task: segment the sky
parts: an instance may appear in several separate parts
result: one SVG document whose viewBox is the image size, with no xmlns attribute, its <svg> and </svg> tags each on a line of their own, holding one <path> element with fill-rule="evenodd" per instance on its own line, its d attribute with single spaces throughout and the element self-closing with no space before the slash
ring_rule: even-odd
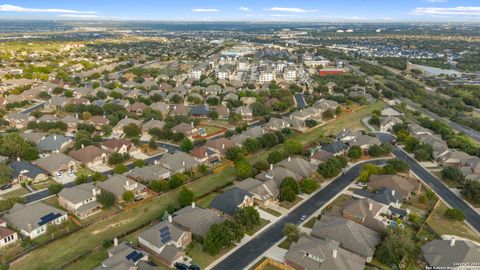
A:
<svg viewBox="0 0 480 270">
<path fill-rule="evenodd" d="M 0 19 L 42 19 L 65 20 L 140 20 L 163 21 L 307 21 L 330 22 L 342 21 L 363 22 L 373 21 L 378 22 L 421 21 L 480 21 L 480 0 L 179 0 L 175 1 L 169 0 L 137 0 L 133 1 L 115 0 L 55 0 L 41 1 L 37 0 L 5 1 L 0 0 Z"/>
</svg>

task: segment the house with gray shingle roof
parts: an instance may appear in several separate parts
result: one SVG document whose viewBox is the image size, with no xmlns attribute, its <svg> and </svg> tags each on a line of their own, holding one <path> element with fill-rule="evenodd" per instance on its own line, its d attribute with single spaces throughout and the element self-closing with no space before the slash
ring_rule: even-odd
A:
<svg viewBox="0 0 480 270">
<path fill-rule="evenodd" d="M 255 176 L 255 178 L 256 178 L 262 181 L 274 180 L 277 184 L 279 187 L 284 178 L 289 177 L 291 177 L 298 181 L 302 180 L 304 178 L 303 177 L 293 172 L 286 168 L 278 166 L 274 168 L 269 170 L 270 171 L 265 171 Z"/>
<path fill-rule="evenodd" d="M 137 181 L 146 182 L 159 181 L 170 178 L 172 172 L 169 170 L 161 166 L 157 165 L 147 165 L 149 166 L 141 167 L 137 167 L 132 170 L 126 174 L 128 177 Z"/>
<path fill-rule="evenodd" d="M 324 240 L 312 237 L 308 237 L 302 236 L 296 243 L 292 243 L 288 251 L 285 255 L 285 264 L 295 269 L 302 270 L 306 269 L 327 270 L 363 270 L 365 266 L 365 260 L 355 254 L 348 251 L 342 248 L 339 243 L 333 240 Z"/>
<path fill-rule="evenodd" d="M 100 266 L 96 267 L 95 270 L 107 270 L 105 269 L 114 270 L 129 270 L 136 269 L 141 270 L 137 267 L 142 264 L 142 262 L 148 261 L 148 255 L 143 250 L 137 249 L 133 247 L 125 242 L 116 245 L 115 238 L 113 247 L 108 251 L 108 258 L 103 261 Z"/>
<path fill-rule="evenodd" d="M 472 242 L 468 240 L 458 240 L 454 238 L 448 240 L 434 239 L 421 247 L 422 254 L 427 264 L 435 269 L 457 269 L 478 269 L 478 265 L 480 256 L 480 248 Z"/>
<path fill-rule="evenodd" d="M 90 167 L 107 163 L 108 158 L 110 154 L 109 152 L 105 150 L 93 145 L 88 145 L 90 146 L 83 147 L 77 150 L 71 151 L 69 154 L 69 156 L 79 161 L 83 164 L 88 167 Z"/>
<path fill-rule="evenodd" d="M 242 208 L 249 206 L 253 206 L 254 201 L 253 194 L 247 191 L 237 187 L 234 187 L 218 195 L 212 200 L 211 204 L 211 208 L 215 209 L 221 213 L 226 214 L 232 216 L 236 213 L 236 211 Z"/>
<path fill-rule="evenodd" d="M 275 165 L 278 166 L 283 167 L 305 178 L 310 176 L 317 170 L 317 166 L 302 158 L 298 157 L 290 158 L 290 157 L 284 160 Z"/>
<path fill-rule="evenodd" d="M 48 156 L 39 159 L 34 162 L 35 166 L 36 165 L 47 172 L 48 174 L 53 175 L 61 174 L 68 171 L 72 172 L 76 171 L 79 166 L 80 166 L 80 162 L 64 154 L 60 153 L 53 153 Z"/>
<path fill-rule="evenodd" d="M 16 203 L 3 217 L 9 224 L 18 229 L 20 233 L 32 239 L 44 234 L 47 232 L 47 227 L 51 225 L 58 225 L 68 220 L 67 213 L 42 202 L 35 202 L 35 203 L 27 205 Z"/>
<path fill-rule="evenodd" d="M 215 224 L 220 223 L 224 221 L 216 211 L 199 207 L 196 206 L 193 202 L 191 206 L 187 206 L 177 211 L 173 215 L 173 223 L 174 223 L 190 231 L 195 235 L 202 237 L 205 237 L 209 230 L 211 226 Z"/>
<path fill-rule="evenodd" d="M 132 191 L 136 199 L 142 199 L 146 194 L 147 190 L 146 186 L 122 175 L 115 175 L 102 182 L 100 182 L 96 185 L 101 189 L 113 193 L 119 201 L 122 201 L 124 193 L 128 191 Z"/>
<path fill-rule="evenodd" d="M 182 258 L 185 254 L 184 250 L 192 240 L 192 233 L 172 223 L 172 217 L 170 215 L 169 219 L 155 225 L 144 231 L 138 236 L 138 240 L 141 247 L 160 260 L 165 264 L 171 267 L 173 266 L 175 262 Z"/>
<path fill-rule="evenodd" d="M 235 186 L 252 194 L 256 203 L 265 207 L 268 207 L 268 205 L 277 203 L 277 198 L 279 194 L 279 188 L 274 180 L 261 181 L 257 179 L 251 178 L 247 178 L 235 184 Z"/>
<path fill-rule="evenodd" d="M 58 195 L 58 199 L 59 205 L 71 212 L 77 216 L 82 219 L 97 213 L 101 211 L 101 204 L 97 202 L 96 198 L 101 192 L 99 188 L 94 186 L 92 183 L 85 183 L 79 185 L 62 189 Z"/>
<path fill-rule="evenodd" d="M 185 153 L 177 150 L 174 154 L 166 153 L 158 160 L 158 164 L 163 167 L 175 173 L 182 173 L 191 170 L 195 168 L 199 165 L 199 162 L 191 156 Z"/>
<path fill-rule="evenodd" d="M 339 243 L 341 247 L 366 259 L 367 262 L 371 261 L 376 247 L 381 241 L 381 237 L 380 233 L 345 218 L 326 215 L 323 215 L 320 220 L 316 221 L 312 230 L 311 235 L 325 240 L 333 240 Z"/>
<path fill-rule="evenodd" d="M 16 160 L 8 165 L 13 169 L 13 176 L 12 174 L 13 183 L 21 183 L 27 181 L 32 181 L 33 183 L 43 181 L 47 179 L 47 172 L 35 165 L 27 161 L 23 160 Z"/>
<path fill-rule="evenodd" d="M 62 135 L 53 133 L 49 135 L 44 138 L 38 143 L 37 147 L 40 152 L 59 152 L 66 148 L 66 147 L 71 141 L 72 140 Z"/>
</svg>

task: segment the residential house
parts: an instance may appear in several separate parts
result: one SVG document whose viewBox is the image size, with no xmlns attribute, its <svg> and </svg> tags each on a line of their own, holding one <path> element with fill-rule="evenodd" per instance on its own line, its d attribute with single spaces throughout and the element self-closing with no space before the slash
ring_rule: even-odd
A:
<svg viewBox="0 0 480 270">
<path fill-rule="evenodd" d="M 14 127 L 18 129 L 26 128 L 28 123 L 35 120 L 35 117 L 32 116 L 28 114 L 20 112 L 10 112 L 5 116 L 5 120 L 9 122 L 10 127 Z"/>
<path fill-rule="evenodd" d="M 150 165 L 143 167 L 137 167 L 133 169 L 126 174 L 127 176 L 128 177 L 137 181 L 151 183 L 149 182 L 156 181 L 160 181 L 166 179 L 168 179 L 171 175 L 171 171 L 161 166 L 154 164 L 156 165 Z"/>
<path fill-rule="evenodd" d="M 99 182 L 97 186 L 101 189 L 105 191 L 113 193 L 119 201 L 123 201 L 123 196 L 125 192 L 129 191 L 133 192 L 136 200 L 143 199 L 147 193 L 147 187 L 144 185 L 126 177 L 122 175 L 114 175 L 103 182 Z"/>
<path fill-rule="evenodd" d="M 237 108 L 236 107 L 235 113 L 239 114 L 242 118 L 242 119 L 247 120 L 253 119 L 253 113 L 252 109 L 248 106 L 241 106 Z"/>
<path fill-rule="evenodd" d="M 49 135 L 44 138 L 38 143 L 37 147 L 40 152 L 60 152 L 64 150 L 67 146 L 67 145 L 71 143 L 71 139 L 59 134 L 54 133 Z"/>
<path fill-rule="evenodd" d="M 355 200 L 347 205 L 345 207 L 342 211 L 342 215 L 346 218 L 356 222 L 374 230 L 379 231 L 383 230 L 385 226 L 381 214 L 385 214 L 387 211 L 387 207 L 384 205 L 373 200 L 369 198 L 364 198 Z"/>
<path fill-rule="evenodd" d="M 342 248 L 339 243 L 333 240 L 324 240 L 312 237 L 308 237 L 302 236 L 296 243 L 292 243 L 284 257 L 286 265 L 297 270 L 307 270 L 311 269 L 322 270 L 363 270 L 365 266 L 365 260 L 358 256 Z"/>
<path fill-rule="evenodd" d="M 161 113 L 165 117 L 167 116 L 170 110 L 170 106 L 167 104 L 163 102 L 157 102 L 150 105 L 150 108 Z"/>
<path fill-rule="evenodd" d="M 328 110 L 334 110 L 339 106 L 338 102 L 332 100 L 320 99 L 314 103 L 313 108 L 315 108 L 321 110 L 322 113 Z"/>
<path fill-rule="evenodd" d="M 278 166 L 273 168 L 272 164 L 269 171 L 265 171 L 255 176 L 255 178 L 264 181 L 272 180 L 276 182 L 278 187 L 279 187 L 282 181 L 287 177 L 291 177 L 298 181 L 302 180 L 304 178 L 303 177 L 283 167 L 278 167 Z"/>
<path fill-rule="evenodd" d="M 327 151 L 321 149 L 317 151 L 311 153 L 310 158 L 310 163 L 311 163 L 317 166 L 322 163 L 325 162 L 331 158 L 335 155 Z"/>
<path fill-rule="evenodd" d="M 58 195 L 58 202 L 60 206 L 68 210 L 81 219 L 84 219 L 88 217 L 101 211 L 101 204 L 97 201 L 97 197 L 101 192 L 99 188 L 94 186 L 92 183 L 84 183 L 76 186 L 64 188 Z"/>
<path fill-rule="evenodd" d="M 343 143 L 347 143 L 351 141 L 352 141 L 358 137 L 363 135 L 364 134 L 360 131 L 353 131 L 349 129 L 343 129 L 341 132 L 336 135 L 336 140 L 337 140 Z"/>
<path fill-rule="evenodd" d="M 177 150 L 174 154 L 166 153 L 158 160 L 158 164 L 165 168 L 169 169 L 174 173 L 182 173 L 192 170 L 198 166 L 199 162 L 191 156 L 185 153 Z"/>
<path fill-rule="evenodd" d="M 189 155 L 193 157 L 200 163 L 207 165 L 211 165 L 220 162 L 221 157 L 220 156 L 217 152 L 205 146 L 200 146 L 190 151 Z"/>
<path fill-rule="evenodd" d="M 189 113 L 190 116 L 200 118 L 207 118 L 210 110 L 208 105 L 203 104 L 201 105 L 197 105 L 192 108 Z"/>
<path fill-rule="evenodd" d="M 321 146 L 322 150 L 326 151 L 335 155 L 342 155 L 346 153 L 348 149 L 348 145 L 345 144 L 339 141 L 337 141 L 327 144 Z"/>
<path fill-rule="evenodd" d="M 77 125 L 83 122 L 82 120 L 75 116 L 68 115 L 60 119 L 60 121 L 68 125 L 67 126 L 67 132 L 72 133 L 76 132 L 77 130 Z"/>
<path fill-rule="evenodd" d="M 357 146 L 364 151 L 368 150 L 368 148 L 374 145 L 381 145 L 381 144 L 380 140 L 376 137 L 365 135 L 360 135 L 353 139 L 352 141 L 348 142 L 348 144 L 350 147 L 355 146 Z"/>
<path fill-rule="evenodd" d="M 151 119 L 143 124 L 142 129 L 143 136 L 144 135 L 149 135 L 149 131 L 154 128 L 159 129 L 163 129 L 165 125 L 165 122 L 158 120 Z"/>
<path fill-rule="evenodd" d="M 270 132 L 271 131 L 281 131 L 285 129 L 290 127 L 290 123 L 289 122 L 279 118 L 272 117 L 264 126 L 268 128 Z"/>
<path fill-rule="evenodd" d="M 228 148 L 232 147 L 235 145 L 231 141 L 223 137 L 217 139 L 207 140 L 207 141 L 204 146 L 211 150 L 215 151 L 216 152 L 222 156 L 224 156 Z"/>
<path fill-rule="evenodd" d="M 42 169 L 35 165 L 27 161 L 23 160 L 16 160 L 8 165 L 13 169 L 13 176 L 12 174 L 13 183 L 21 183 L 31 181 L 34 183 L 40 182 L 46 180 L 48 173 Z"/>
<path fill-rule="evenodd" d="M 373 189 L 378 189 L 382 187 L 387 187 L 397 191 L 400 193 L 403 199 L 409 199 L 413 192 L 417 194 L 420 192 L 421 184 L 419 180 L 404 177 L 396 175 L 371 175 L 368 182 L 368 188 Z"/>
<path fill-rule="evenodd" d="M 143 270 L 139 267 L 143 264 L 141 263 L 148 261 L 148 255 L 142 250 L 133 247 L 125 242 L 117 244 L 118 239 L 114 239 L 114 245 L 108 252 L 108 258 L 103 261 L 95 270 L 104 270 L 108 269 L 113 270 Z"/>
<path fill-rule="evenodd" d="M 381 237 L 380 233 L 364 226 L 342 217 L 338 217 L 327 215 L 323 215 L 320 220 L 316 221 L 312 229 L 311 235 L 326 240 L 333 240 L 339 243 L 341 248 L 345 249 L 363 258 L 368 262 L 372 260 L 376 246 L 381 242 Z"/>
<path fill-rule="evenodd" d="M 245 190 L 241 189 L 237 187 L 234 187 L 218 195 L 212 200 L 211 204 L 211 208 L 215 209 L 221 213 L 226 214 L 232 216 L 236 213 L 236 211 L 242 208 L 249 206 L 253 206 L 254 202 L 254 195 Z"/>
<path fill-rule="evenodd" d="M 194 201 L 191 206 L 187 206 L 175 212 L 172 219 L 173 223 L 178 225 L 192 232 L 192 234 L 201 237 L 205 237 L 210 229 L 210 227 L 215 224 L 223 222 L 224 220 L 216 211 L 195 206 Z"/>
<path fill-rule="evenodd" d="M 124 134 L 124 127 L 125 127 L 131 124 L 134 124 L 141 128 L 143 124 L 142 121 L 130 118 L 125 118 L 121 120 L 120 120 L 114 128 L 113 126 L 113 131 L 112 133 L 117 136 L 120 136 Z"/>
<path fill-rule="evenodd" d="M 218 105 L 220 106 L 215 107 L 215 109 L 214 109 L 218 114 L 219 119 L 228 119 L 230 112 L 229 108 L 223 105 Z"/>
<path fill-rule="evenodd" d="M 275 165 L 278 166 L 283 167 L 304 178 L 310 176 L 317 170 L 317 166 L 302 158 L 298 157 L 290 158 L 289 156 L 287 159 L 283 160 L 277 164 Z"/>
<path fill-rule="evenodd" d="M 18 240 L 18 233 L 12 230 L 7 227 L 7 222 L 1 219 L 0 220 L 0 250 L 1 248 L 14 243 Z"/>
<path fill-rule="evenodd" d="M 173 107 L 173 109 L 170 114 L 173 115 L 182 115 L 187 116 L 189 112 L 189 107 L 182 104 L 175 104 Z"/>
<path fill-rule="evenodd" d="M 424 258 L 429 267 L 433 269 L 477 269 L 480 256 L 480 248 L 474 243 L 468 240 L 458 240 L 454 237 L 449 240 L 436 239 L 429 242 L 422 246 L 421 250 Z"/>
<path fill-rule="evenodd" d="M 138 237 L 138 241 L 141 248 L 147 251 L 169 267 L 173 267 L 174 263 L 181 260 L 185 254 L 184 250 L 192 240 L 192 232 L 186 230 L 172 223 L 172 218 L 170 215 L 167 220 L 157 224 L 142 232 Z"/>
<path fill-rule="evenodd" d="M 268 207 L 269 205 L 277 203 L 277 198 L 279 194 L 279 188 L 274 180 L 261 181 L 257 179 L 252 178 L 248 178 L 235 184 L 235 186 L 252 194 L 254 199 L 255 203 L 264 207 Z"/>
<path fill-rule="evenodd" d="M 186 137 L 191 139 L 199 134 L 199 130 L 193 125 L 193 121 L 191 124 L 183 123 L 181 123 L 177 125 L 171 129 L 174 133 L 183 133 Z"/>
<path fill-rule="evenodd" d="M 107 117 L 103 116 L 92 116 L 91 118 L 87 120 L 87 123 L 91 124 L 95 126 L 96 130 L 101 130 L 102 126 L 111 124 L 110 123 L 110 121 Z"/>
<path fill-rule="evenodd" d="M 149 106 L 143 103 L 139 102 L 136 102 L 130 105 L 126 108 L 128 112 L 134 114 L 138 115 L 142 115 L 142 114 L 145 110 L 149 108 Z"/>
<path fill-rule="evenodd" d="M 388 117 L 400 117 L 404 115 L 404 114 L 399 112 L 392 108 L 388 107 L 388 108 L 383 109 L 380 114 L 381 116 Z"/>
<path fill-rule="evenodd" d="M 46 233 L 49 225 L 58 225 L 67 221 L 67 213 L 63 211 L 39 201 L 28 205 L 25 205 L 17 203 L 3 216 L 3 219 L 20 231 L 21 234 L 32 239 L 37 237 Z"/>
<path fill-rule="evenodd" d="M 109 152 L 98 147 L 93 145 L 88 145 L 90 146 L 83 147 L 77 150 L 74 150 L 69 153 L 69 156 L 79 161 L 84 165 L 87 167 L 93 167 L 99 165 L 106 164 L 108 160 Z"/>
<path fill-rule="evenodd" d="M 403 122 L 402 120 L 394 116 L 389 116 L 380 119 L 380 131 L 385 132 L 391 132 L 396 124 L 402 124 Z"/>
<path fill-rule="evenodd" d="M 71 157 L 61 153 L 53 153 L 48 156 L 39 159 L 34 162 L 34 164 L 45 171 L 50 175 L 60 177 L 63 173 L 68 172 L 75 172 L 79 168 L 80 162 Z"/>
<path fill-rule="evenodd" d="M 129 140 L 125 139 L 111 138 L 100 143 L 100 148 L 107 151 L 111 153 L 116 153 L 123 154 L 127 153 L 131 155 L 132 155 L 139 152 L 140 150 Z"/>
</svg>

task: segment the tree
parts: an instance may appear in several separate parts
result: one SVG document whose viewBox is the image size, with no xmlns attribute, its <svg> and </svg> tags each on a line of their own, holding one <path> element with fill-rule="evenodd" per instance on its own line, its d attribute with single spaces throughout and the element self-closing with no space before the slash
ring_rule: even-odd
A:
<svg viewBox="0 0 480 270">
<path fill-rule="evenodd" d="M 281 152 L 277 151 L 273 151 L 271 152 L 270 152 L 267 158 L 267 161 L 271 164 L 275 164 L 279 162 L 283 159 L 283 156 Z"/>
<path fill-rule="evenodd" d="M 284 149 L 289 155 L 298 154 L 302 153 L 303 149 L 303 145 L 298 141 L 293 139 L 288 139 L 288 140 L 284 142 Z"/>
<path fill-rule="evenodd" d="M 410 153 L 413 153 L 415 149 L 420 143 L 416 138 L 409 136 L 404 140 L 405 148 L 405 150 Z"/>
<path fill-rule="evenodd" d="M 151 138 L 150 139 L 148 145 L 150 149 L 157 149 L 158 147 L 157 143 L 153 137 Z"/>
<path fill-rule="evenodd" d="M 6 183 L 11 181 L 14 172 L 13 170 L 10 166 L 2 163 L 0 163 L 0 183 Z"/>
<path fill-rule="evenodd" d="M 252 176 L 253 174 L 253 168 L 248 161 L 242 158 L 242 159 L 237 160 L 235 163 L 235 168 L 236 176 L 241 179 L 244 179 Z"/>
<path fill-rule="evenodd" d="M 218 254 L 220 250 L 231 245 L 241 238 L 244 234 L 243 229 L 234 222 L 229 220 L 223 222 L 212 225 L 206 235 L 203 242 L 203 247 L 204 251 L 208 252 L 211 256 Z"/>
<path fill-rule="evenodd" d="M 397 159 L 392 159 L 387 162 L 387 166 L 386 164 L 383 169 L 384 173 L 388 174 L 405 173 L 409 171 L 410 169 L 410 167 L 405 161 Z"/>
<path fill-rule="evenodd" d="M 433 149 L 431 145 L 422 143 L 415 148 L 414 152 L 414 156 L 416 160 L 421 161 L 429 161 L 433 159 Z"/>
<path fill-rule="evenodd" d="M 194 146 L 192 141 L 190 139 L 186 138 L 183 140 L 182 141 L 180 146 L 182 150 L 182 151 L 187 152 L 187 153 L 191 151 L 192 150 Z"/>
<path fill-rule="evenodd" d="M 63 188 L 63 185 L 58 183 L 53 183 L 48 186 L 48 189 L 51 194 L 55 194 L 55 195 L 59 193 L 60 193 Z"/>
<path fill-rule="evenodd" d="M 360 147 L 355 145 L 350 148 L 347 154 L 348 157 L 353 160 L 357 160 L 361 158 L 362 152 L 362 151 Z"/>
<path fill-rule="evenodd" d="M 260 160 L 256 162 L 253 166 L 256 170 L 262 171 L 270 169 L 269 168 L 269 163 L 265 160 Z"/>
<path fill-rule="evenodd" d="M 264 148 L 270 148 L 275 146 L 279 143 L 279 139 L 278 138 L 275 134 L 271 133 L 267 133 L 261 136 L 260 140 Z"/>
<path fill-rule="evenodd" d="M 445 210 L 444 215 L 447 218 L 453 220 L 459 221 L 463 221 L 465 219 L 465 215 L 464 212 L 459 209 L 453 208 L 449 208 Z"/>
<path fill-rule="evenodd" d="M 135 196 L 133 192 L 129 190 L 129 191 L 124 192 L 122 196 L 122 198 L 125 202 L 129 203 L 134 201 L 135 197 Z"/>
<path fill-rule="evenodd" d="M 248 206 L 241 209 L 236 212 L 234 216 L 234 220 L 239 224 L 240 224 L 246 228 L 247 230 L 251 230 L 252 229 L 256 226 L 260 224 L 260 216 L 257 210 L 252 206 Z"/>
<path fill-rule="evenodd" d="M 327 119 L 331 119 L 335 116 L 335 112 L 333 110 L 329 109 L 330 110 L 325 110 L 327 111 L 323 112 L 322 116 Z"/>
<path fill-rule="evenodd" d="M 305 178 L 300 182 L 300 186 L 301 190 L 305 193 L 310 194 L 315 191 L 319 187 L 317 182 L 314 179 L 310 178 Z"/>
<path fill-rule="evenodd" d="M 242 149 L 236 146 L 232 147 L 231 147 L 226 150 L 226 156 L 225 154 L 226 159 L 233 161 L 237 159 L 241 156 L 243 155 L 243 153 Z"/>
<path fill-rule="evenodd" d="M 373 175 L 383 174 L 383 168 L 373 164 L 368 163 L 363 166 L 363 167 L 358 178 L 359 181 L 366 182 L 368 181 L 370 176 Z"/>
<path fill-rule="evenodd" d="M 474 180 L 466 180 L 463 185 L 462 188 L 461 192 L 466 198 L 470 199 L 474 202 L 476 203 L 480 203 L 480 182 L 478 182 Z"/>
<path fill-rule="evenodd" d="M 292 202 L 296 200 L 296 195 L 300 193 L 300 187 L 298 183 L 294 178 L 290 177 L 285 177 L 282 181 L 280 185 L 279 192 L 279 200 L 284 201 Z"/>
<path fill-rule="evenodd" d="M 245 141 L 244 146 L 247 152 L 252 153 L 253 153 L 261 149 L 262 148 L 262 144 L 261 143 L 258 139 L 254 138 L 247 138 Z"/>
<path fill-rule="evenodd" d="M 340 156 L 336 156 L 331 158 L 325 162 L 320 164 L 319 165 L 317 171 L 325 178 L 330 178 L 338 175 L 346 165 L 347 163 L 346 159 L 345 158 Z"/>
<path fill-rule="evenodd" d="M 146 165 L 145 161 L 140 159 L 136 159 L 133 163 L 134 166 L 137 167 L 141 167 L 139 168 L 146 166 Z"/>
<path fill-rule="evenodd" d="M 139 136 L 141 131 L 139 127 L 136 124 L 132 123 L 131 123 L 126 126 L 123 127 L 123 130 L 125 134 L 128 138 L 134 138 Z"/>
<path fill-rule="evenodd" d="M 110 155 L 108 159 L 108 163 L 111 165 L 116 165 L 121 163 L 125 161 L 125 157 L 124 155 L 117 152 L 115 152 Z"/>
<path fill-rule="evenodd" d="M 412 235 L 411 231 L 407 228 L 402 229 L 398 228 L 396 229 L 388 229 L 384 234 L 383 239 L 381 243 L 375 251 L 376 257 L 381 261 L 387 265 L 394 265 L 398 266 L 404 256 L 414 250 L 415 245 L 412 239 Z"/>
<path fill-rule="evenodd" d="M 170 189 L 174 189 L 181 186 L 182 185 L 188 180 L 188 175 L 178 173 L 174 175 L 173 175 L 168 182 L 169 186 Z"/>
<path fill-rule="evenodd" d="M 283 230 L 283 234 L 287 239 L 288 241 L 293 242 L 297 242 L 300 237 L 300 232 L 298 228 L 295 224 L 291 223 L 286 223 L 284 226 Z"/>
<path fill-rule="evenodd" d="M 211 120 L 215 120 L 219 118 L 219 116 L 218 112 L 214 110 L 210 110 L 208 114 L 208 118 L 213 119 Z"/>
<path fill-rule="evenodd" d="M 177 200 L 181 207 L 184 207 L 190 205 L 194 200 L 194 195 L 193 191 L 185 187 L 183 187 L 179 193 L 178 198 Z"/>
<path fill-rule="evenodd" d="M 383 155 L 383 150 L 381 146 L 377 145 L 371 145 L 368 149 L 368 155 L 372 157 L 378 157 Z"/>
<path fill-rule="evenodd" d="M 114 167 L 113 172 L 116 174 L 122 174 L 128 172 L 128 168 L 127 166 L 122 164 L 119 164 Z"/>
<path fill-rule="evenodd" d="M 97 196 L 97 200 L 101 205 L 102 203 L 103 208 L 108 208 L 112 207 L 115 204 L 116 200 L 116 196 L 112 193 L 107 191 L 103 191 L 98 195 Z"/>
<path fill-rule="evenodd" d="M 7 133 L 0 137 L 0 154 L 9 157 L 13 159 L 21 158 L 27 160 L 33 160 L 38 159 L 39 156 L 36 147 L 27 141 L 17 133 Z"/>
<path fill-rule="evenodd" d="M 465 179 L 465 177 L 460 169 L 456 167 L 444 167 L 441 172 L 441 175 L 443 179 L 456 182 L 457 183 L 463 183 Z"/>
<path fill-rule="evenodd" d="M 340 115 L 342 113 L 342 109 L 341 106 L 338 106 L 335 110 L 335 114 L 338 115 Z"/>
</svg>

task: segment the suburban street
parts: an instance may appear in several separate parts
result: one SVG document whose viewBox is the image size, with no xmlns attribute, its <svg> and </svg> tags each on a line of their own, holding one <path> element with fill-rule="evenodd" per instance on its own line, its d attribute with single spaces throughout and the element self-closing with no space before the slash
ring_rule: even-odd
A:
<svg viewBox="0 0 480 270">
<path fill-rule="evenodd" d="M 299 206 L 293 210 L 286 216 L 282 218 L 268 228 L 253 239 L 241 247 L 211 269 L 218 270 L 244 269 L 253 261 L 277 242 L 283 238 L 283 228 L 286 223 L 292 223 L 297 224 L 301 223 L 300 217 L 305 214 L 308 218 L 319 209 L 325 206 L 325 204 L 340 193 L 355 180 L 365 163 L 361 163 L 354 166 L 304 202 Z M 381 160 L 373 160 L 366 163 L 381 165 L 386 163 L 387 159 Z"/>
<path fill-rule="evenodd" d="M 393 154 L 397 157 L 396 158 L 404 161 L 408 163 L 412 171 L 438 195 L 441 199 L 447 203 L 450 207 L 455 208 L 462 210 L 465 214 L 465 218 L 467 222 L 477 230 L 477 232 L 480 232 L 480 214 L 479 214 L 460 198 L 456 195 L 446 186 L 438 179 L 419 164 L 416 160 L 411 157 L 404 151 L 397 146 L 395 146 L 393 150 Z M 394 137 L 393 135 L 382 133 L 376 133 L 377 137 L 383 142 L 393 141 Z"/>
</svg>

